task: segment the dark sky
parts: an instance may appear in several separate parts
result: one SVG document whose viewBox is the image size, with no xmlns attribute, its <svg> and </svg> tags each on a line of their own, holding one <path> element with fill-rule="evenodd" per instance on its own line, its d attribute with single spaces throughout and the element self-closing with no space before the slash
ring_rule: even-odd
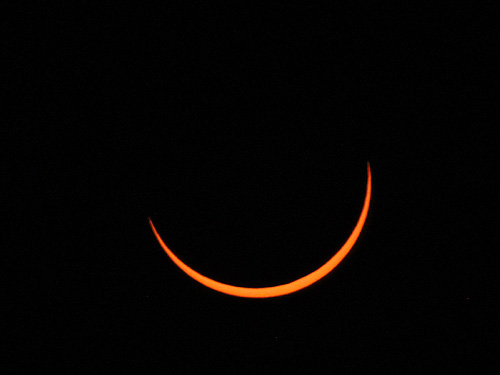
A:
<svg viewBox="0 0 500 375">
<path fill-rule="evenodd" d="M 113 371 L 123 366 L 145 372 L 151 369 L 187 374 L 217 369 L 219 373 L 345 373 L 391 369 L 404 373 L 439 368 L 471 373 L 497 373 L 499 369 L 498 288 L 498 136 L 498 68 L 499 28 L 491 9 L 425 6 L 382 9 L 351 6 L 323 8 L 314 3 L 238 7 L 154 6 L 95 8 L 81 2 L 52 9 L 42 7 L 12 11 L 6 19 L 5 74 L 7 98 L 14 99 L 7 111 L 3 147 L 9 222 L 6 270 L 6 324 L 9 346 L 6 373 L 25 373 L 31 368 Z M 221 282 L 257 288 L 289 282 L 317 269 L 335 254 L 349 236 L 360 214 L 365 194 L 367 161 L 371 163 L 373 182 L 372 203 L 361 237 L 344 261 L 320 282 L 288 296 L 259 300 L 230 297 L 202 286 L 178 269 L 160 247 L 147 224 L 150 216 L 165 241 L 182 260 L 196 270 Z"/>
</svg>

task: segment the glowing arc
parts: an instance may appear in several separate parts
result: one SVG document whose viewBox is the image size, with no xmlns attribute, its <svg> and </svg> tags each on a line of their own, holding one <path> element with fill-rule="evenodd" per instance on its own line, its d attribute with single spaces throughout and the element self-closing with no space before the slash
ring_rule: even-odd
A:
<svg viewBox="0 0 500 375">
<path fill-rule="evenodd" d="M 222 283 L 211 279 L 195 271 L 180 260 L 166 245 L 158 233 L 150 217 L 149 222 L 153 232 L 159 243 L 166 253 L 177 266 L 192 278 L 204 285 L 210 288 L 223 293 L 235 296 L 249 298 L 265 298 L 281 296 L 292 293 L 307 287 L 324 277 L 330 272 L 342 261 L 352 248 L 356 242 L 360 234 L 366 220 L 370 204 L 371 196 L 371 173 L 370 164 L 367 162 L 367 188 L 363 208 L 357 223 L 353 231 L 345 243 L 335 255 L 321 267 L 307 275 L 289 283 L 275 286 L 256 288 L 241 287 Z"/>
</svg>

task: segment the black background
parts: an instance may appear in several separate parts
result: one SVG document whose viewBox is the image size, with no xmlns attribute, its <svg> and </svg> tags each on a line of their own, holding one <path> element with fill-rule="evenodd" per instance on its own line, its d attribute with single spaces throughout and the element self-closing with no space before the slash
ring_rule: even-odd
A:
<svg viewBox="0 0 500 375">
<path fill-rule="evenodd" d="M 492 9 L 400 5 L 389 9 L 356 6 L 324 8 L 312 3 L 237 7 L 150 5 L 93 8 L 84 2 L 17 10 L 6 14 L 5 52 L 6 124 L 2 138 L 6 181 L 5 284 L 6 374 L 34 369 L 111 370 L 121 366 L 143 372 L 154 369 L 176 373 L 206 372 L 212 367 L 228 373 L 298 373 L 371 371 L 382 369 L 408 372 L 445 367 L 467 373 L 499 373 L 498 278 L 496 255 L 498 248 L 498 119 L 498 68 L 499 28 Z M 364 200 L 368 160 L 373 174 L 372 202 L 365 227 L 353 250 L 333 272 L 312 286 L 288 296 L 260 300 L 238 298 L 215 292 L 190 279 L 170 261 L 152 234 L 147 221 L 150 216 L 165 241 L 184 262 L 205 275 L 230 284 L 255 287 L 287 283 L 320 267 L 345 242 L 357 220 Z"/>
</svg>

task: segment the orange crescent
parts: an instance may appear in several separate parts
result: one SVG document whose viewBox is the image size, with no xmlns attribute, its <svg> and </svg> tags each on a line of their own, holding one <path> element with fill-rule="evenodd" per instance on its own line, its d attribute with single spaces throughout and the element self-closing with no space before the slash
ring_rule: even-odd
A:
<svg viewBox="0 0 500 375">
<path fill-rule="evenodd" d="M 158 233 L 150 217 L 149 222 L 153 232 L 161 246 L 174 263 L 193 279 L 210 288 L 223 293 L 235 296 L 249 298 L 265 298 L 281 296 L 292 293 L 307 287 L 316 282 L 325 276 L 330 272 L 342 261 L 352 248 L 359 236 L 363 227 L 368 213 L 371 196 L 371 175 L 370 164 L 367 162 L 367 185 L 366 194 L 362 211 L 357 223 L 353 231 L 345 243 L 335 255 L 321 267 L 309 274 L 290 283 L 270 287 L 252 288 L 235 286 L 219 282 L 211 279 L 195 271 L 180 260 L 166 245 Z"/>
</svg>

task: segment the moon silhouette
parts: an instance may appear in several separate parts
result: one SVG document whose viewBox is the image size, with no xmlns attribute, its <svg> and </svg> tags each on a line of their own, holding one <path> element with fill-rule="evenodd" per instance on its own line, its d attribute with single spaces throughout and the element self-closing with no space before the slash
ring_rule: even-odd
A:
<svg viewBox="0 0 500 375">
<path fill-rule="evenodd" d="M 241 287 L 222 283 L 211 279 L 195 271 L 180 260 L 166 245 L 158 233 L 150 217 L 149 222 L 153 232 L 162 248 L 176 265 L 188 275 L 200 283 L 216 291 L 235 296 L 249 298 L 265 298 L 281 296 L 295 292 L 307 287 L 324 277 L 330 272 L 342 261 L 352 248 L 359 236 L 366 220 L 369 208 L 371 196 L 371 173 L 370 164 L 367 162 L 367 183 L 366 194 L 363 207 L 360 216 L 354 229 L 348 239 L 336 254 L 320 268 L 307 275 L 289 283 L 275 286 L 255 288 Z"/>
</svg>

